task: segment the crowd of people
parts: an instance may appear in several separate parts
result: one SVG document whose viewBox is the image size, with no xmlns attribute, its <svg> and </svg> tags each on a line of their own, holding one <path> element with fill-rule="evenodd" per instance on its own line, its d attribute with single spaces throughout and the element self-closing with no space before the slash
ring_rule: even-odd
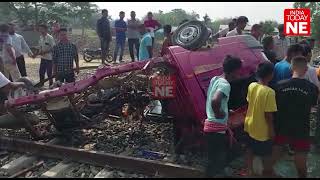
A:
<svg viewBox="0 0 320 180">
<path fill-rule="evenodd" d="M 0 24 L 1 54 L 0 71 L 10 80 L 15 81 L 22 77 L 26 77 L 27 73 L 24 58 L 24 54 L 28 54 L 32 58 L 40 57 L 39 78 L 42 86 L 44 85 L 46 74 L 49 81 L 49 86 L 53 85 L 53 77 L 62 82 L 75 82 L 75 72 L 79 72 L 79 64 L 78 51 L 76 45 L 69 41 L 68 36 L 68 29 L 61 27 L 56 20 L 53 25 L 52 36 L 48 32 L 48 26 L 44 24 L 37 25 L 40 34 L 40 38 L 37 51 L 32 51 L 22 36 L 16 33 L 16 27 L 14 23 Z M 97 22 L 97 33 L 100 39 L 102 52 L 102 63 L 104 64 L 109 50 L 109 46 L 112 39 L 112 29 L 116 34 L 115 48 L 113 58 L 115 64 L 120 50 L 119 61 L 123 63 L 123 58 L 126 39 L 128 39 L 129 50 L 132 61 L 139 60 L 145 60 L 153 57 L 154 37 L 154 32 L 163 26 L 158 21 L 153 19 L 153 14 L 149 12 L 146 19 L 143 24 L 137 19 L 134 11 L 131 12 L 131 18 L 126 22 L 124 21 L 125 13 L 121 11 L 119 14 L 119 19 L 115 21 L 114 27 L 111 27 L 108 17 L 108 11 L 104 9 L 102 12 L 102 16 Z M 163 54 L 165 47 L 171 46 L 171 38 L 169 38 L 171 31 L 171 26 L 166 24 L 165 29 L 167 33 L 162 50 L 159 54 Z"/>
<path fill-rule="evenodd" d="M 102 11 L 102 16 L 97 22 L 97 33 L 99 37 L 101 43 L 102 55 L 102 63 L 105 64 L 106 59 L 109 49 L 110 43 L 112 40 L 112 30 L 115 30 L 116 36 L 115 49 L 113 55 L 113 62 L 116 63 L 119 53 L 119 62 L 123 62 L 124 48 L 125 50 L 126 39 L 128 39 L 128 44 L 131 61 L 133 62 L 136 60 L 142 61 L 153 57 L 154 55 L 153 48 L 154 50 L 155 32 L 163 26 L 157 20 L 153 19 L 153 15 L 151 11 L 147 15 L 147 19 L 142 23 L 138 18 L 137 20 L 135 11 L 131 11 L 130 16 L 132 17 L 126 21 L 124 21 L 125 16 L 125 12 L 121 11 L 119 14 L 119 19 L 114 22 L 114 26 L 112 29 L 110 22 L 108 18 L 108 10 L 104 9 Z M 167 39 L 164 44 L 164 47 L 171 46 L 171 41 L 169 39 L 167 34 L 171 34 L 171 25 L 165 25 L 164 29 Z"/>
<path fill-rule="evenodd" d="M 32 52 L 23 37 L 15 32 L 15 24 L 11 23 L 0 25 L 1 53 L 0 70 L 4 75 L 4 76 L 13 81 L 17 81 L 19 78 L 27 76 L 27 73 L 25 64 L 24 53 L 28 53 L 29 57 L 35 58 L 40 55 L 41 60 L 40 64 L 39 71 L 40 82 L 44 85 L 45 77 L 45 73 L 49 79 L 49 83 L 50 87 L 53 83 L 52 77 L 56 75 L 56 79 L 62 82 L 75 82 L 74 73 L 74 61 L 76 65 L 75 72 L 79 72 L 79 65 L 78 52 L 76 47 L 77 46 L 70 42 L 68 38 L 67 29 L 63 28 L 59 28 L 59 40 L 57 44 L 55 40 L 48 32 L 48 28 L 46 25 L 42 24 L 38 26 L 40 34 L 40 39 L 38 45 L 39 49 L 35 52 Z"/>
<path fill-rule="evenodd" d="M 265 36 L 262 41 L 265 55 L 269 60 L 258 65 L 256 73 L 256 78 L 257 82 L 253 82 L 249 85 L 246 98 L 248 105 L 244 122 L 245 142 L 247 150 L 246 159 L 247 175 L 251 176 L 256 175 L 254 169 L 253 161 L 255 156 L 261 157 L 263 166 L 263 170 L 262 175 L 269 177 L 280 177 L 274 172 L 274 167 L 281 155 L 282 149 L 285 145 L 289 145 L 289 152 L 294 153 L 294 160 L 298 176 L 301 177 L 307 177 L 307 155 L 310 150 L 311 145 L 310 132 L 310 115 L 312 107 L 317 105 L 319 94 L 319 80 L 317 70 L 309 64 L 312 56 L 312 50 L 314 46 L 314 39 L 306 39 L 292 45 L 285 35 L 282 23 L 278 28 L 280 33 L 276 36 Z M 226 136 L 233 136 L 228 126 L 229 117 L 235 115 L 234 111 L 228 109 L 228 103 L 231 89 L 230 82 L 239 78 L 239 71 L 242 66 L 242 60 L 237 57 L 229 55 L 225 57 L 223 64 L 223 75 L 211 78 L 207 94 L 206 110 L 207 118 L 204 125 L 204 131 L 207 137 L 208 149 L 208 157 L 207 176 L 211 177 L 224 172 L 224 168 L 229 157 Z M 228 32 L 224 31 L 224 36 L 232 36 L 241 35 L 244 28 L 248 20 L 246 17 L 241 17 L 230 23 L 230 28 L 235 22 L 236 26 Z M 252 25 L 251 35 L 259 41 L 262 34 L 261 25 Z"/>
<path fill-rule="evenodd" d="M 266 36 L 261 40 L 263 34 L 261 25 L 253 24 L 250 34 L 258 41 L 262 43 L 264 53 L 269 60 L 258 65 L 256 73 L 257 81 L 249 84 L 247 96 L 248 107 L 245 119 L 244 130 L 247 134 L 246 142 L 247 146 L 247 158 L 248 175 L 253 175 L 253 156 L 261 156 L 263 160 L 263 176 L 276 176 L 273 168 L 280 155 L 280 147 L 288 143 L 294 152 L 295 164 L 299 177 L 307 177 L 307 153 L 310 149 L 311 142 L 309 137 L 311 108 L 317 104 L 320 85 L 317 70 L 309 65 L 315 40 L 311 39 L 304 40 L 297 44 L 291 44 L 284 33 L 282 24 L 278 26 L 279 34 L 275 36 Z M 55 27 L 55 35 L 58 39 L 57 43 L 48 32 L 48 27 L 43 24 L 39 25 L 40 38 L 38 51 L 31 51 L 23 37 L 15 32 L 15 25 L 11 23 L 0 25 L 0 50 L 1 54 L 0 69 L 0 89 L 4 92 L 21 87 L 23 83 L 13 82 L 27 75 L 24 57 L 24 52 L 34 59 L 39 55 L 41 59 L 39 71 L 40 82 L 44 83 L 46 73 L 49 80 L 49 85 L 53 84 L 53 76 L 61 82 L 75 82 L 75 72 L 79 74 L 79 64 L 78 51 L 76 45 L 69 41 L 67 28 Z M 243 65 L 240 58 L 228 55 L 223 62 L 223 75 L 211 78 L 207 94 L 206 111 L 207 116 L 204 127 L 208 143 L 208 159 L 207 176 L 214 176 L 223 169 L 228 155 L 225 137 L 228 133 L 228 119 L 235 113 L 227 108 L 231 89 L 230 82 L 239 78 L 239 71 Z M 115 48 L 112 61 L 116 63 L 119 51 L 119 61 L 123 62 L 124 49 L 127 39 L 132 62 L 146 60 L 153 57 L 155 32 L 162 26 L 153 16 L 150 11 L 147 15 L 147 19 L 142 23 L 137 19 L 134 11 L 130 13 L 131 19 L 124 21 L 125 14 L 122 10 L 119 14 L 119 19 L 115 21 L 114 28 L 116 35 Z M 97 22 L 97 33 L 100 39 L 102 52 L 102 63 L 105 63 L 112 37 L 112 30 L 108 16 L 108 11 L 104 9 L 101 17 Z M 245 27 L 249 21 L 247 17 L 241 16 L 230 22 L 228 28 L 213 36 L 218 37 L 226 37 L 242 35 Z M 172 45 L 171 39 L 172 29 L 170 25 L 163 25 L 165 38 L 159 54 L 163 57 L 167 47 Z M 6 98 L 0 95 L 1 103 Z"/>
</svg>

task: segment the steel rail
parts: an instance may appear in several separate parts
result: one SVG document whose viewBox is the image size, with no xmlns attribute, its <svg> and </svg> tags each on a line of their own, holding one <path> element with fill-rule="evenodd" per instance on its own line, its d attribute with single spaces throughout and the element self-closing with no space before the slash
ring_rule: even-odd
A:
<svg viewBox="0 0 320 180">
<path fill-rule="evenodd" d="M 56 145 L 51 145 L 43 143 L 13 138 L 5 137 L 0 137 L 0 147 L 5 150 L 23 153 L 32 153 L 33 155 L 64 160 L 66 159 L 82 163 L 89 164 L 97 166 L 109 166 L 132 172 L 144 174 L 153 176 L 157 174 L 164 177 L 183 177 L 187 178 L 196 177 L 194 178 L 205 177 L 202 170 L 190 167 L 178 165 L 177 164 L 167 163 L 151 160 L 126 156 L 117 155 L 109 153 L 105 153 L 94 151 L 87 151 L 83 149 L 79 149 L 68 147 Z"/>
</svg>

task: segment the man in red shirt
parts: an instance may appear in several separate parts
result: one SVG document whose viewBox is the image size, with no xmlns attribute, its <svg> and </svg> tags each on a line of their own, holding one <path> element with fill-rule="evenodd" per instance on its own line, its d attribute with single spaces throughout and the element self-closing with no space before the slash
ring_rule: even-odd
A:
<svg viewBox="0 0 320 180">
<path fill-rule="evenodd" d="M 153 15 L 152 12 L 148 12 L 147 16 L 147 20 L 144 21 L 144 24 L 147 30 L 149 31 L 152 38 L 152 45 L 154 44 L 154 40 L 155 34 L 154 32 L 160 28 L 161 28 L 161 25 L 157 20 L 153 19 Z"/>
</svg>

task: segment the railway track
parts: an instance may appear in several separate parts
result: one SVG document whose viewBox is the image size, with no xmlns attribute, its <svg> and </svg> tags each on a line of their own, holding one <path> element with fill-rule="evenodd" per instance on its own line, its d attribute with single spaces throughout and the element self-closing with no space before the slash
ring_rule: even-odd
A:
<svg viewBox="0 0 320 180">
<path fill-rule="evenodd" d="M 68 147 L 60 145 L 63 140 L 55 138 L 46 143 L 6 137 L 0 137 L 0 148 L 6 152 L 0 153 L 0 169 L 1 177 L 18 178 L 24 177 L 41 178 L 45 177 L 48 178 L 68 178 L 72 177 L 77 178 L 116 178 L 133 177 L 137 178 L 158 177 L 204 177 L 204 174 L 202 170 L 190 167 L 158 161 L 113 154 Z"/>
</svg>

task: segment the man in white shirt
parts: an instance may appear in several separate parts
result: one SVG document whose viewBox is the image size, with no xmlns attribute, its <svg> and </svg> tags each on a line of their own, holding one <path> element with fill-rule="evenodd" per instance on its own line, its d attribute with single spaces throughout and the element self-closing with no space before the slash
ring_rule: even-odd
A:
<svg viewBox="0 0 320 180">
<path fill-rule="evenodd" d="M 287 51 L 289 46 L 290 46 L 290 40 L 285 36 L 284 31 L 284 25 L 282 24 L 281 23 L 278 27 L 279 33 L 278 35 L 273 37 L 274 43 L 274 50 L 277 56 L 276 57 L 277 60 L 279 61 L 283 60 L 286 56 Z"/>
<path fill-rule="evenodd" d="M 246 16 L 239 16 L 241 17 L 237 18 L 236 24 L 236 28 L 233 30 L 228 32 L 226 36 L 227 37 L 233 36 L 242 35 L 242 32 L 246 26 L 249 20 L 248 19 Z"/>
<path fill-rule="evenodd" d="M 18 66 L 21 76 L 23 77 L 27 76 L 25 64 L 25 61 L 23 53 L 27 53 L 30 55 L 28 56 L 33 56 L 33 54 L 22 35 L 15 33 L 15 24 L 11 23 L 9 23 L 10 28 L 9 29 L 9 34 L 12 40 L 12 43 L 15 50 L 17 66 Z"/>
<path fill-rule="evenodd" d="M 0 51 L 1 63 L 3 67 L 1 67 L 1 69 L 6 77 L 9 78 L 11 77 L 12 81 L 14 81 L 18 80 L 21 76 L 18 68 L 16 63 L 15 52 L 12 44 L 12 40 L 10 36 L 9 35 L 9 25 L 7 24 L 1 24 L 0 27 Z"/>
<path fill-rule="evenodd" d="M 320 84 L 317 73 L 316 68 L 310 65 L 310 63 L 312 56 L 312 49 L 308 43 L 306 42 L 302 42 L 298 43 L 301 44 L 303 46 L 304 50 L 303 56 L 305 56 L 308 62 L 308 69 L 306 73 L 305 74 L 305 79 L 309 81 L 318 87 L 319 91 L 320 89 Z"/>
<path fill-rule="evenodd" d="M 135 46 L 137 59 L 139 59 L 138 54 L 139 54 L 140 38 L 140 34 L 138 30 L 138 28 L 141 23 L 136 17 L 135 11 L 131 11 L 131 19 L 128 19 L 127 23 L 128 27 L 127 35 L 128 37 L 128 43 L 130 55 L 132 62 L 136 61 L 135 60 L 134 46 Z"/>
<path fill-rule="evenodd" d="M 235 29 L 236 25 L 236 21 L 237 19 L 235 18 L 233 19 L 232 20 L 232 21 L 228 23 L 228 28 L 225 28 L 216 33 L 217 34 L 212 35 L 212 38 L 215 40 L 222 37 L 226 37 L 227 33 Z"/>
<path fill-rule="evenodd" d="M 263 36 L 262 25 L 258 24 L 254 24 L 251 29 L 251 34 L 256 40 L 260 42 L 261 40 L 262 34 Z"/>
<path fill-rule="evenodd" d="M 38 55 L 42 56 L 41 57 L 41 60 L 39 72 L 40 80 L 42 86 L 44 85 L 45 73 L 47 73 L 48 78 L 50 78 L 49 82 L 49 86 L 51 86 L 53 84 L 52 73 L 53 67 L 52 56 L 52 52 L 53 48 L 55 45 L 55 41 L 53 37 L 47 33 L 48 31 L 48 27 L 45 25 L 39 25 L 40 39 L 39 41 L 40 51 Z"/>
<path fill-rule="evenodd" d="M 38 130 L 33 127 L 34 124 L 37 123 L 37 120 L 31 119 L 29 119 L 30 115 L 27 114 L 29 113 L 24 113 L 17 111 L 13 109 L 8 109 L 5 105 L 5 100 L 7 100 L 8 92 L 16 90 L 20 88 L 26 87 L 25 83 L 21 82 L 10 82 L 0 71 L 0 124 L 1 128 L 6 128 L 9 123 L 12 128 L 14 122 L 15 123 L 20 123 L 16 126 L 25 128 L 33 137 L 39 137 L 44 134 L 43 133 L 43 132 Z M 11 113 L 7 113 L 7 109 L 9 112 Z"/>
</svg>

